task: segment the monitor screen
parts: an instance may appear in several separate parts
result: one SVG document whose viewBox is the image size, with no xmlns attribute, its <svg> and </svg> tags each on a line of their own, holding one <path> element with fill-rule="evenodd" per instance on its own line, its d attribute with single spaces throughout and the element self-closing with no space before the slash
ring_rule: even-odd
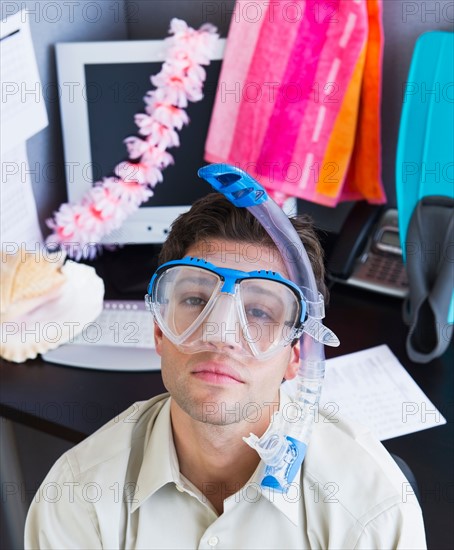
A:
<svg viewBox="0 0 454 550">
<path fill-rule="evenodd" d="M 136 134 L 138 129 L 134 121 L 135 114 L 144 112 L 144 95 L 154 88 L 149 77 L 158 73 L 165 58 L 165 42 L 154 41 L 131 41 L 57 44 L 57 66 L 61 97 L 61 107 L 68 200 L 77 202 L 96 181 L 114 174 L 114 167 L 128 157 L 123 139 Z M 210 65 L 205 68 L 207 75 L 203 90 L 204 98 L 200 102 L 190 103 L 186 109 L 190 122 L 179 131 L 180 146 L 167 150 L 174 157 L 174 163 L 163 170 L 163 182 L 156 184 L 153 196 L 125 221 L 122 226 L 103 239 L 104 244 L 162 243 L 165 239 L 172 221 L 181 213 L 187 210 L 195 200 L 211 191 L 211 187 L 197 176 L 197 169 L 207 163 L 203 159 L 204 147 L 217 87 L 225 41 L 221 38 Z"/>
</svg>

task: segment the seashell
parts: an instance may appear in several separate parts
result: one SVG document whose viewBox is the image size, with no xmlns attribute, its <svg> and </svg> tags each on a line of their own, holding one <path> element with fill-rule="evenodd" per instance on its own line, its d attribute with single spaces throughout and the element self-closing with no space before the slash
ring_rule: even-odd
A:
<svg viewBox="0 0 454 550">
<path fill-rule="evenodd" d="M 49 252 L 44 249 L 29 251 L 21 247 L 15 254 L 7 253 L 2 250 L 0 269 L 1 276 L 0 299 L 0 312 L 3 320 L 14 318 L 38 306 L 42 302 L 39 298 L 46 297 L 49 292 L 55 293 L 64 283 L 66 279 L 61 270 L 66 256 L 64 252 Z"/>
<path fill-rule="evenodd" d="M 65 282 L 60 286 L 43 295 L 27 300 L 20 300 L 19 303 L 33 302 L 35 307 L 26 310 L 14 318 L 1 314 L 0 333 L 0 356 L 7 360 L 19 363 L 34 358 L 39 354 L 56 348 L 63 343 L 72 342 L 77 335 L 81 333 L 86 325 L 94 321 L 102 313 L 104 294 L 104 283 L 92 267 L 69 261 L 60 269 Z"/>
</svg>

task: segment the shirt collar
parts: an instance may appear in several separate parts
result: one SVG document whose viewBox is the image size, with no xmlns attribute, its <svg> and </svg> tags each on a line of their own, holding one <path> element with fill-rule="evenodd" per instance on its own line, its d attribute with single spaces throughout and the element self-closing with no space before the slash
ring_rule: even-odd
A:
<svg viewBox="0 0 454 550">
<path fill-rule="evenodd" d="M 141 504 L 167 483 L 172 483 L 179 487 L 187 485 L 182 479 L 179 469 L 179 465 L 173 439 L 170 415 L 170 405 L 171 399 L 168 399 L 157 416 L 154 423 L 149 426 L 145 440 L 143 460 L 137 480 L 137 487 L 131 509 L 132 514 Z M 302 515 L 302 488 L 299 482 L 301 473 L 301 468 L 295 477 L 295 482 L 290 485 L 287 492 L 281 493 L 271 488 L 261 487 L 260 483 L 263 477 L 266 465 L 261 461 L 248 482 L 240 491 L 243 500 L 254 502 L 254 495 L 264 497 L 289 519 L 294 525 L 299 525 Z M 280 410 L 292 401 L 287 393 L 280 389 Z M 225 511 L 234 506 L 238 500 L 236 493 L 225 500 Z"/>
<path fill-rule="evenodd" d="M 150 422 L 145 439 L 143 460 L 137 480 L 137 485 L 134 497 L 134 502 L 131 507 L 131 513 L 141 506 L 142 503 L 159 489 L 168 483 L 173 483 L 178 484 L 180 478 L 179 473 L 179 466 L 173 439 L 170 417 L 170 397 L 163 406 L 156 418 L 154 423 Z"/>
</svg>

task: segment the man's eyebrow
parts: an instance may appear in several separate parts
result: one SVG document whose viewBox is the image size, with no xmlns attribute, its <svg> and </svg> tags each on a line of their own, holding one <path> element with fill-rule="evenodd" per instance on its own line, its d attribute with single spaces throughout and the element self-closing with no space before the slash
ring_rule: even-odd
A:
<svg viewBox="0 0 454 550">
<path fill-rule="evenodd" d="M 175 284 L 182 284 L 180 283 L 186 284 L 190 283 L 195 284 L 205 283 L 205 284 L 209 283 L 212 284 L 216 282 L 215 278 L 207 275 L 185 275 L 187 276 L 177 278 L 175 281 Z"/>
<path fill-rule="evenodd" d="M 253 292 L 260 295 L 267 295 L 265 296 L 274 298 L 279 301 L 282 301 L 282 296 L 278 292 L 274 292 L 274 291 L 268 288 L 266 288 L 258 283 L 253 283 L 248 285 L 248 292 Z"/>
</svg>

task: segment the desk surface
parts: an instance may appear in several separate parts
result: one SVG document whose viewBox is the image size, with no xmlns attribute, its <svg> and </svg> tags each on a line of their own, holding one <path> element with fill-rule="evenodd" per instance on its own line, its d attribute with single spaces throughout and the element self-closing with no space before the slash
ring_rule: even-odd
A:
<svg viewBox="0 0 454 550">
<path fill-rule="evenodd" d="M 424 513 L 429 548 L 454 548 L 454 533 L 452 525 L 454 514 L 454 432 L 453 428 L 454 348 L 452 344 L 443 357 L 424 366 L 410 362 L 405 352 L 405 341 L 407 330 L 401 319 L 400 300 L 372 294 L 368 292 L 336 285 L 332 291 L 331 302 L 327 313 L 326 324 L 335 331 L 341 341 L 341 347 L 336 350 L 327 349 L 327 356 L 331 357 L 386 343 L 426 394 L 449 422 L 445 425 L 383 442 L 388 450 L 402 457 L 414 472 L 421 492 L 421 503 Z M 0 415 L 13 420 L 77 443 L 136 401 L 147 399 L 164 391 L 160 372 L 134 373 L 98 371 L 53 365 L 38 359 L 18 365 L 2 361 L 0 368 Z"/>
</svg>

